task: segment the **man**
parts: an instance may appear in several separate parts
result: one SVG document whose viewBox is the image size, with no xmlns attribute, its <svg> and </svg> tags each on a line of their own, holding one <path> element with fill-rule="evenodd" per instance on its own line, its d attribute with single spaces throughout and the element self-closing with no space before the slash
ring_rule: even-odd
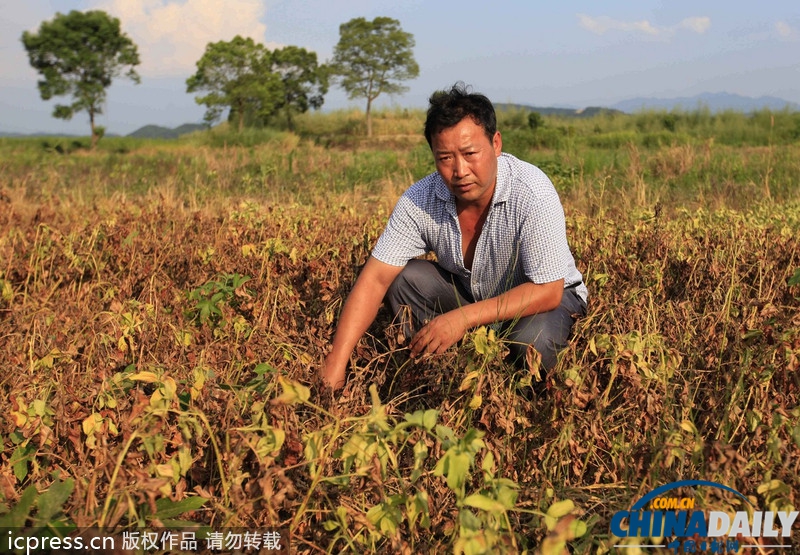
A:
<svg viewBox="0 0 800 555">
<path fill-rule="evenodd" d="M 566 345 L 575 314 L 586 314 L 587 291 L 567 245 L 563 208 L 551 182 L 539 168 L 503 153 L 493 105 L 485 96 L 469 92 L 461 83 L 432 95 L 425 125 L 425 136 L 432 151 L 437 171 L 414 184 L 400 199 L 345 304 L 330 352 L 322 369 L 322 379 L 335 390 L 345 385 L 346 370 L 352 350 L 375 318 L 385 297 L 395 315 L 410 310 L 414 334 L 410 343 L 411 354 L 442 353 L 465 336 L 469 329 L 482 325 L 500 323 L 510 350 L 510 358 L 522 365 L 529 344 L 539 352 L 544 370 L 550 370 L 557 362 L 557 352 Z M 436 254 L 437 263 L 416 258 L 431 251 Z"/>
</svg>

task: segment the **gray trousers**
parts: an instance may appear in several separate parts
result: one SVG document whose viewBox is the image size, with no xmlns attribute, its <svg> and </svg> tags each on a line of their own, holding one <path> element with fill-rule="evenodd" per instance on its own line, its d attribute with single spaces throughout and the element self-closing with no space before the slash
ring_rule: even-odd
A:
<svg viewBox="0 0 800 555">
<path fill-rule="evenodd" d="M 412 258 L 389 288 L 386 298 L 395 317 L 406 322 L 404 332 L 409 338 L 427 322 L 436 316 L 474 302 L 474 298 L 451 273 L 443 269 L 438 264 L 425 260 Z M 557 355 L 567 344 L 574 321 L 573 314 L 586 315 L 586 304 L 577 294 L 574 287 L 565 288 L 560 306 L 553 310 L 502 323 L 501 333 L 510 350 L 509 361 L 520 366 L 525 363 L 527 347 L 531 344 L 541 355 L 542 367 L 547 372 L 557 364 Z M 409 308 L 412 322 L 402 318 Z"/>
</svg>

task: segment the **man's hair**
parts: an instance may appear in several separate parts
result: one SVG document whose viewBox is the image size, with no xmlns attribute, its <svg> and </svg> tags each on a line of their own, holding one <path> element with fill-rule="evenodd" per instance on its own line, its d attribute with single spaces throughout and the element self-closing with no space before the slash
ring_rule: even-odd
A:
<svg viewBox="0 0 800 555">
<path fill-rule="evenodd" d="M 496 114 L 492 103 L 485 95 L 471 92 L 463 82 L 457 82 L 448 90 L 435 91 L 429 98 L 429 106 L 424 130 L 424 134 L 429 146 L 432 146 L 432 136 L 442 130 L 456 125 L 466 117 L 471 117 L 476 124 L 482 126 L 491 143 L 497 130 Z"/>
</svg>

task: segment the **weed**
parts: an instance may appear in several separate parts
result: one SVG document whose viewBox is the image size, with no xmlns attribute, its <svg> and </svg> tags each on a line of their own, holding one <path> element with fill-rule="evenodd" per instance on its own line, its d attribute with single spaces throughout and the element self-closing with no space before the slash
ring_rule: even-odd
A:
<svg viewBox="0 0 800 555">
<path fill-rule="evenodd" d="M 208 324 L 213 327 L 219 326 L 224 320 L 222 305 L 227 305 L 235 309 L 242 305 L 242 299 L 250 299 L 250 293 L 242 286 L 252 278 L 248 276 L 242 276 L 238 274 L 223 274 L 188 293 L 187 299 L 195 304 L 187 311 L 186 316 L 191 320 L 201 324 Z"/>
</svg>

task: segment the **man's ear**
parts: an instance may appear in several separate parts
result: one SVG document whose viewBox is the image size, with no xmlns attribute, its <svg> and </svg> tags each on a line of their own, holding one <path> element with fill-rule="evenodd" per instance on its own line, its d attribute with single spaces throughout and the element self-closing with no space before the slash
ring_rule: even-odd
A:
<svg viewBox="0 0 800 555">
<path fill-rule="evenodd" d="M 494 136 L 492 141 L 494 150 L 496 156 L 500 156 L 502 149 L 502 139 L 501 135 L 499 131 L 497 131 Z"/>
</svg>

